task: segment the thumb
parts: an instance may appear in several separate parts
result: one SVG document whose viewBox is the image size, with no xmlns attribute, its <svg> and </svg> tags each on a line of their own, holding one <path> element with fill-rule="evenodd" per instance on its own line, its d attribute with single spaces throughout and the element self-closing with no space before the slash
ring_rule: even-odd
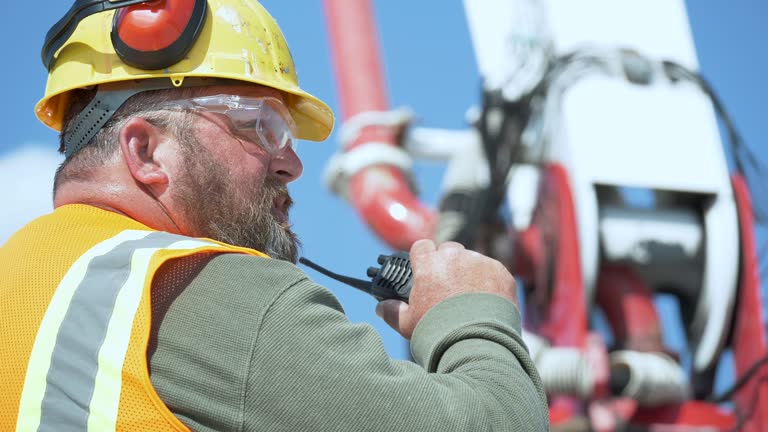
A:
<svg viewBox="0 0 768 432">
<path fill-rule="evenodd" d="M 384 300 L 377 304 L 376 309 L 376 314 L 386 322 L 391 327 L 407 339 L 410 339 L 411 331 L 407 323 L 407 320 L 409 305 L 403 301 L 389 299 L 391 300 Z"/>
</svg>

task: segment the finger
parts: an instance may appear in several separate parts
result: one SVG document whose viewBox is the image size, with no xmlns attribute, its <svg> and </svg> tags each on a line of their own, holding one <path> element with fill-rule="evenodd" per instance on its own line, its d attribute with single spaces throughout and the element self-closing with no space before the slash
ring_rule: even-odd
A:
<svg viewBox="0 0 768 432">
<path fill-rule="evenodd" d="M 414 259 L 419 260 L 423 256 L 431 253 L 435 251 L 436 249 L 435 243 L 429 239 L 421 239 L 413 243 L 410 250 L 410 255 L 412 262 Z"/>
<path fill-rule="evenodd" d="M 399 300 L 384 300 L 376 305 L 376 314 L 382 319 L 391 327 L 406 338 L 410 338 L 410 334 L 404 334 L 403 330 L 408 330 L 407 320 L 408 304 Z"/>
<path fill-rule="evenodd" d="M 466 248 L 461 243 L 450 241 L 442 243 L 438 246 L 438 250 L 445 250 L 452 249 L 463 250 Z"/>
</svg>

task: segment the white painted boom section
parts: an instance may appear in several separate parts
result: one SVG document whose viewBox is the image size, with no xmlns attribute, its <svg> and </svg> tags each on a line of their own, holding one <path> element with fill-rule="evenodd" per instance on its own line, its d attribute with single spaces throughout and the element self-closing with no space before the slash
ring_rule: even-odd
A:
<svg viewBox="0 0 768 432">
<path fill-rule="evenodd" d="M 712 364 L 725 336 L 736 289 L 739 249 L 738 223 L 727 163 L 711 102 L 703 92 L 690 82 L 672 83 L 665 74 L 660 61 L 672 61 L 694 71 L 699 67 L 684 0 L 463 0 L 480 72 L 488 90 L 502 90 L 506 99 L 514 99 L 528 91 L 543 78 L 544 74 L 563 55 L 586 48 L 608 60 L 596 67 L 587 60 L 553 92 L 549 92 L 544 113 L 543 140 L 539 142 L 539 160 L 559 163 L 567 169 L 574 197 L 579 239 L 579 249 L 587 306 L 591 305 L 601 258 L 600 218 L 603 206 L 596 193 L 597 186 L 643 188 L 665 193 L 699 194 L 707 205 L 699 216 L 704 240 L 703 280 L 693 326 L 689 330 L 695 350 L 694 367 L 700 370 Z M 633 50 L 648 61 L 651 81 L 645 85 L 634 84 L 625 78 L 620 49 Z M 527 215 L 536 198 L 532 189 L 528 200 L 510 203 Z M 621 239 L 603 239 L 609 245 Z"/>
<path fill-rule="evenodd" d="M 584 43 L 593 42 L 609 45 L 634 47 L 652 57 L 673 59 L 691 69 L 698 69 L 698 64 L 685 6 L 683 0 L 541 0 L 547 10 L 556 52 L 561 54 L 581 47 Z"/>
</svg>

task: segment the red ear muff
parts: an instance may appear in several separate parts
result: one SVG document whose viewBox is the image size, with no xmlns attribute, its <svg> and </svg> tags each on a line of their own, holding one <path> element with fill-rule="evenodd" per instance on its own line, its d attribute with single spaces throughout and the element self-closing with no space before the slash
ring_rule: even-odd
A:
<svg viewBox="0 0 768 432">
<path fill-rule="evenodd" d="M 182 60 L 192 47 L 203 28 L 207 13 L 207 0 L 157 0 L 119 9 L 114 16 L 111 37 L 114 48 L 119 57 L 127 64 L 140 69 L 149 70 L 164 69 Z"/>
</svg>

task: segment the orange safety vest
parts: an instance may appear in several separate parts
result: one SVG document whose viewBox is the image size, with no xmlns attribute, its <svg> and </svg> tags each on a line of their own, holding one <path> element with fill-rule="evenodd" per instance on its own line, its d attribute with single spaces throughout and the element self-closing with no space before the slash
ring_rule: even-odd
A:
<svg viewBox="0 0 768 432">
<path fill-rule="evenodd" d="M 259 252 L 205 239 L 197 239 L 153 230 L 131 219 L 115 213 L 84 205 L 67 205 L 33 221 L 13 236 L 0 250 L 0 395 L 0 431 L 66 430 L 113 431 L 188 431 L 159 398 L 150 381 L 146 354 L 150 333 L 152 281 L 158 269 L 168 260 L 203 252 L 234 252 L 265 256 Z"/>
</svg>

